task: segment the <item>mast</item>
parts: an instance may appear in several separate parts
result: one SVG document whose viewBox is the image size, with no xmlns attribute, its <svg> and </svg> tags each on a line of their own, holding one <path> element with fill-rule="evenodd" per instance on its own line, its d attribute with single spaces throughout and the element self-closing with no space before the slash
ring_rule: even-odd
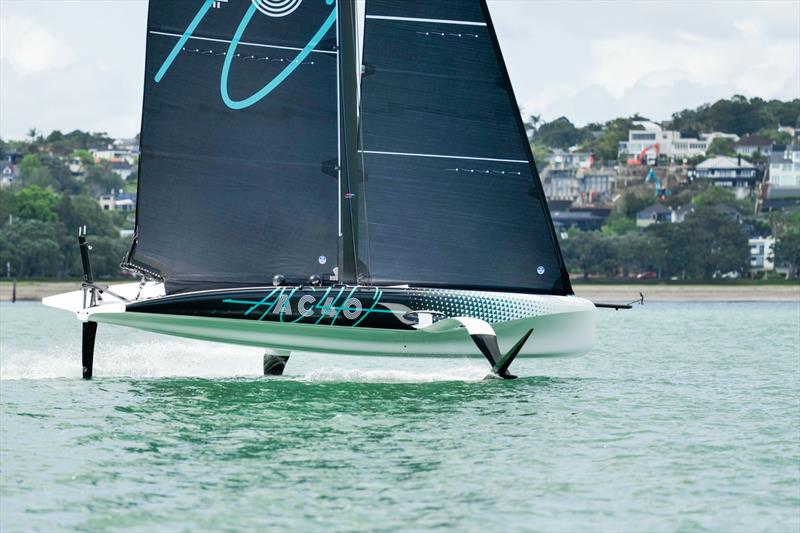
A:
<svg viewBox="0 0 800 533">
<path fill-rule="evenodd" d="M 360 170 L 358 144 L 358 81 L 356 76 L 360 75 L 360 67 L 357 63 L 356 30 L 355 22 L 356 16 L 355 0 L 338 0 L 337 5 L 337 29 L 339 45 L 339 115 L 340 127 L 339 138 L 340 207 L 340 216 L 341 228 L 340 241 L 339 282 L 344 283 L 357 283 L 357 253 L 356 249 L 357 213 L 358 201 L 355 196 Z"/>
</svg>

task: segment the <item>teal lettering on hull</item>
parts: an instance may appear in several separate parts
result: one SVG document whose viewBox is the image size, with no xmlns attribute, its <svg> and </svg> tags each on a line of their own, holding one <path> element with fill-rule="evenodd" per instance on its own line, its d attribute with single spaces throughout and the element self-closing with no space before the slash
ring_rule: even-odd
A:
<svg viewBox="0 0 800 533">
<path fill-rule="evenodd" d="M 246 317 L 263 306 L 263 311 L 257 320 L 261 321 L 268 315 L 278 315 L 278 320 L 282 322 L 293 315 L 293 308 L 297 310 L 298 317 L 290 321 L 296 323 L 304 319 L 317 319 L 312 323 L 319 324 L 326 319 L 330 319 L 330 325 L 334 325 L 342 313 L 349 320 L 353 322 L 350 327 L 355 327 L 372 313 L 404 314 L 410 310 L 405 307 L 401 310 L 383 309 L 376 309 L 380 302 L 384 292 L 377 287 L 370 302 L 363 302 L 355 294 L 358 287 L 353 287 L 343 299 L 345 287 L 341 287 L 335 296 L 330 296 L 332 290 L 330 286 L 320 297 L 307 293 L 294 297 L 299 287 L 295 287 L 286 295 L 286 288 L 274 289 L 259 300 L 222 299 L 223 303 L 245 305 L 250 306 L 242 313 Z M 317 292 L 315 288 L 309 287 L 313 294 Z M 342 304 L 336 305 L 341 300 Z"/>
</svg>

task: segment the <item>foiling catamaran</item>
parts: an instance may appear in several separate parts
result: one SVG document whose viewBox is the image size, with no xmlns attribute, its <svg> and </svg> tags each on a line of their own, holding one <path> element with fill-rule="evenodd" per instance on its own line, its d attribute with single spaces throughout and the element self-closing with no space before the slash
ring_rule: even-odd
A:
<svg viewBox="0 0 800 533">
<path fill-rule="evenodd" d="M 363 19 L 354 0 L 151 0 L 149 5 L 144 98 L 135 235 L 122 267 L 141 275 L 141 282 L 106 286 L 93 280 L 85 228 L 79 234 L 85 279 L 81 290 L 43 299 L 47 305 L 76 312 L 83 325 L 83 377 L 91 378 L 95 335 L 98 323 L 122 325 L 158 333 L 265 348 L 265 373 L 280 375 L 291 351 L 426 357 L 485 355 L 495 376 L 511 378 L 508 368 L 515 357 L 580 355 L 591 349 L 595 304 L 574 295 L 485 0 L 366 0 Z"/>
</svg>

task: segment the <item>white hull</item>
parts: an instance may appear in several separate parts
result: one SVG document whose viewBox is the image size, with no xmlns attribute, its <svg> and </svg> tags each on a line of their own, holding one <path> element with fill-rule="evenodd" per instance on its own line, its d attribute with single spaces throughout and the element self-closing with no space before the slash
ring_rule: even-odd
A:
<svg viewBox="0 0 800 533">
<path fill-rule="evenodd" d="M 76 291 L 43 299 L 46 305 L 76 312 L 81 320 L 129 327 L 174 336 L 277 350 L 372 356 L 460 357 L 480 354 L 462 322 L 455 318 L 441 320 L 423 328 L 405 330 L 246 320 L 212 317 L 126 311 L 126 303 L 106 294 L 102 305 L 82 310 L 82 292 Z M 491 327 L 496 334 L 500 349 L 504 354 L 531 328 L 533 333 L 519 353 L 519 357 L 549 357 L 582 355 L 590 350 L 594 339 L 594 305 L 587 300 L 572 296 L 525 295 L 536 302 L 537 315 L 528 317 L 492 323 Z M 139 295 L 140 299 L 161 300 L 164 291 L 159 284 L 150 284 Z M 137 283 L 109 287 L 113 291 L 126 298 L 135 298 L 139 290 Z"/>
</svg>

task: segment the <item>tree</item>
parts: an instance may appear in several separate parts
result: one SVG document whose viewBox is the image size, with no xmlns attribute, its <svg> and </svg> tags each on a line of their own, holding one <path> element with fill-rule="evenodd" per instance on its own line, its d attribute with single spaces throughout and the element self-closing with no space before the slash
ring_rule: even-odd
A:
<svg viewBox="0 0 800 533">
<path fill-rule="evenodd" d="M 765 101 L 760 98 L 748 99 L 740 95 L 735 95 L 729 99 L 722 99 L 712 104 L 705 104 L 693 110 L 687 109 L 673 114 L 670 127 L 679 131 L 686 137 L 698 137 L 701 132 L 721 131 L 743 135 L 758 132 L 765 136 L 777 135 L 777 126 L 796 126 L 800 120 L 800 99 L 783 102 L 777 100 Z"/>
<path fill-rule="evenodd" d="M 528 120 L 524 122 L 526 131 L 530 139 L 534 137 L 541 123 L 541 114 L 537 115 L 530 115 Z M 138 133 L 136 139 L 138 142 Z"/>
<path fill-rule="evenodd" d="M 531 143 L 531 147 L 536 165 L 537 170 L 540 174 L 546 168 L 549 163 L 548 158 L 551 153 L 550 149 L 542 144 L 537 142 Z"/>
<path fill-rule="evenodd" d="M 565 261 L 570 271 L 580 270 L 584 279 L 588 279 L 590 274 L 596 274 L 607 275 L 612 274 L 617 270 L 618 266 L 616 241 L 611 237 L 603 235 L 601 232 L 591 231 L 570 230 L 568 238 L 561 241 L 561 245 Z"/>
<path fill-rule="evenodd" d="M 634 219 L 626 216 L 621 212 L 618 211 L 611 214 L 603 223 L 602 230 L 605 234 L 612 235 L 622 235 L 627 233 L 636 229 L 636 223 Z"/>
<path fill-rule="evenodd" d="M 7 189 L 0 189 L 0 226 L 8 222 L 10 216 L 8 215 L 17 216 L 17 200 L 15 194 Z"/>
<path fill-rule="evenodd" d="M 51 170 L 43 164 L 38 154 L 27 154 L 22 159 L 19 164 L 20 173 L 23 181 L 27 186 L 51 187 L 57 185 L 53 179 Z"/>
<path fill-rule="evenodd" d="M 707 121 L 706 116 L 707 109 L 711 106 L 709 104 L 705 104 L 695 109 L 685 109 L 679 112 L 673 113 L 669 127 L 680 132 L 685 137 L 698 138 L 700 133 L 713 129 Z"/>
<path fill-rule="evenodd" d="M 111 237 L 93 237 L 91 241 L 93 250 L 91 258 L 93 270 L 99 278 L 117 277 L 120 270 L 120 264 L 124 258 L 128 251 L 130 243 L 129 239 L 123 239 L 118 236 Z M 76 253 L 76 262 L 73 266 L 79 268 Z M 72 272 L 81 272 L 77 268 Z"/>
<path fill-rule="evenodd" d="M 562 116 L 555 120 L 541 125 L 535 132 L 534 139 L 539 142 L 549 147 L 556 148 L 566 149 L 581 142 L 584 138 L 584 133 L 574 126 L 567 118 Z"/>
<path fill-rule="evenodd" d="M 108 237 L 117 236 L 117 231 L 113 224 L 111 212 L 103 211 L 96 200 L 88 196 L 82 195 L 68 196 L 64 195 L 58 201 L 54 208 L 60 222 L 71 237 L 75 236 L 78 227 L 86 225 L 93 235 Z"/>
<path fill-rule="evenodd" d="M 78 250 L 76 244 L 77 228 L 86 225 L 94 248 L 92 255 L 93 267 L 99 275 L 112 275 L 118 271 L 119 260 L 123 252 L 118 253 L 119 247 L 116 241 L 120 241 L 119 234 L 113 223 L 113 212 L 103 211 L 95 199 L 89 196 L 83 195 L 63 195 L 55 207 L 59 222 L 58 241 L 63 259 L 61 269 L 64 275 L 78 275 L 81 271 Z M 107 260 L 110 252 L 113 261 Z M 102 261 L 94 257 L 105 257 Z M 112 270 L 108 271 L 109 265 Z M 127 247 L 127 243 L 122 246 Z"/>
<path fill-rule="evenodd" d="M 663 242 L 655 235 L 651 233 L 630 232 L 617 237 L 618 258 L 625 278 L 629 273 L 651 271 L 658 271 L 663 261 L 665 253 Z"/>
<path fill-rule="evenodd" d="M 638 212 L 651 205 L 655 202 L 654 197 L 649 194 L 647 195 L 638 194 L 633 192 L 627 192 L 618 204 L 616 208 L 621 214 L 630 219 L 635 219 Z"/>
<path fill-rule="evenodd" d="M 9 262 L 17 276 L 22 277 L 40 276 L 45 277 L 55 276 L 58 272 L 61 261 L 59 246 L 55 239 L 56 228 L 54 223 L 30 219 L 20 219 L 11 224 L 5 224 L 0 230 L 0 264 Z"/>
<path fill-rule="evenodd" d="M 789 266 L 788 278 L 796 277 L 800 277 L 800 231 L 791 231 L 786 233 L 780 238 L 776 242 L 773 249 L 775 265 Z"/>
<path fill-rule="evenodd" d="M 787 132 L 783 131 L 779 131 L 774 128 L 765 128 L 758 131 L 757 134 L 758 135 L 765 138 L 770 140 L 775 144 L 790 144 L 792 141 L 792 136 Z"/>
<path fill-rule="evenodd" d="M 630 130 L 641 130 L 643 128 L 634 124 L 634 120 L 643 120 L 643 117 L 635 116 L 627 118 L 618 118 L 607 122 L 603 127 L 602 133 L 597 137 L 590 134 L 586 135 L 586 141 L 582 147 L 585 150 L 593 150 L 597 158 L 602 161 L 610 161 L 619 159 L 619 143 L 628 139 L 628 134 Z"/>
<path fill-rule="evenodd" d="M 662 266 L 667 275 L 678 275 L 685 279 L 696 279 L 711 280 L 717 275 L 733 271 L 743 273 L 749 266 L 749 248 L 747 239 L 737 220 L 711 207 L 701 205 L 692 213 L 687 214 L 683 224 L 659 224 L 648 227 L 647 231 L 656 235 L 665 245 L 664 262 Z"/>
<path fill-rule="evenodd" d="M 732 138 L 718 137 L 713 139 L 706 152 L 706 155 L 710 157 L 715 155 L 728 156 L 732 157 L 736 155 L 733 145 L 735 144 Z"/>
<path fill-rule="evenodd" d="M 739 202 L 736 198 L 734 193 L 727 189 L 715 186 L 712 186 L 703 192 L 692 197 L 692 203 L 699 206 L 711 206 L 721 204 L 735 208 L 739 208 Z"/>
<path fill-rule="evenodd" d="M 115 173 L 111 171 L 107 163 L 93 165 L 87 169 L 85 181 L 89 187 L 93 195 L 106 194 L 124 188 L 124 181 Z"/>
<path fill-rule="evenodd" d="M 16 193 L 16 214 L 19 218 L 24 219 L 38 220 L 45 222 L 55 222 L 58 218 L 54 210 L 59 198 L 50 191 L 34 185 L 23 189 Z"/>
<path fill-rule="evenodd" d="M 71 158 L 78 158 L 87 168 L 95 164 L 94 156 L 88 150 L 84 149 L 75 149 L 70 155 Z"/>
</svg>

